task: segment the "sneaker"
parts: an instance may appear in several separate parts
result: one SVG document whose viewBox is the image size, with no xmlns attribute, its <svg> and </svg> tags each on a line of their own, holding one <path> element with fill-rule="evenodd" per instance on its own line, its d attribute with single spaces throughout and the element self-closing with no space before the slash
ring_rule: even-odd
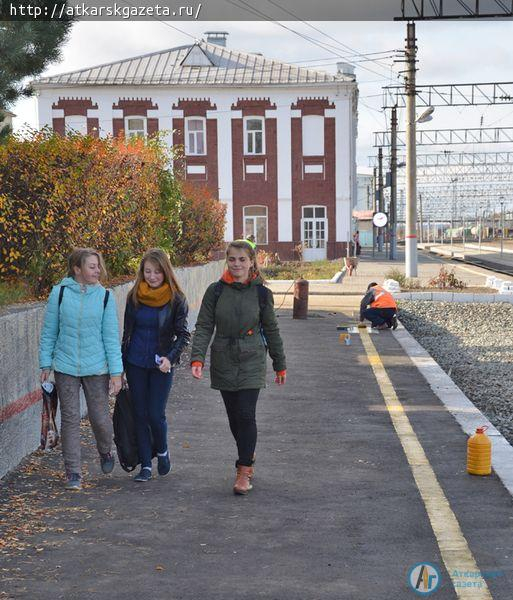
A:
<svg viewBox="0 0 513 600">
<path fill-rule="evenodd" d="M 168 474 L 171 469 L 170 457 L 169 456 L 169 452 L 168 450 L 164 456 L 157 455 L 158 465 L 158 473 L 160 476 L 164 476 Z"/>
<path fill-rule="evenodd" d="M 115 463 L 113 455 L 109 452 L 110 453 L 100 453 L 100 461 L 101 469 L 104 474 L 108 474 L 112 472 Z"/>
<path fill-rule="evenodd" d="M 67 475 L 67 480 L 65 485 L 65 489 L 68 490 L 79 491 L 82 489 L 81 478 L 80 474 L 76 473 L 71 473 Z"/>
<path fill-rule="evenodd" d="M 142 467 L 138 475 L 135 476 L 133 480 L 136 482 L 147 482 L 151 480 L 152 478 L 151 468 L 147 467 Z"/>
</svg>

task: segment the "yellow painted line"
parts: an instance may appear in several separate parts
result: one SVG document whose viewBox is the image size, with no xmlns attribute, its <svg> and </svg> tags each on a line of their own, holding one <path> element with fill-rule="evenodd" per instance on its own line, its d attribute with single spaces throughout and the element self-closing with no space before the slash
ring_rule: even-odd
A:
<svg viewBox="0 0 513 600">
<path fill-rule="evenodd" d="M 482 583 L 482 587 L 461 587 L 462 580 L 455 577 L 453 573 L 469 571 L 476 573 L 480 571 L 454 514 L 407 416 L 368 332 L 361 329 L 361 340 L 379 386 L 395 430 L 399 438 L 423 501 L 447 571 L 452 581 L 457 597 L 461 599 L 491 600 L 492 597 L 485 581 L 482 577 L 471 578 Z"/>
<path fill-rule="evenodd" d="M 489 269 L 485 270 L 485 272 L 475 270 L 466 266 L 460 265 L 455 266 L 456 269 L 461 269 L 486 278 L 490 273 L 494 273 L 495 272 L 489 270 Z"/>
</svg>

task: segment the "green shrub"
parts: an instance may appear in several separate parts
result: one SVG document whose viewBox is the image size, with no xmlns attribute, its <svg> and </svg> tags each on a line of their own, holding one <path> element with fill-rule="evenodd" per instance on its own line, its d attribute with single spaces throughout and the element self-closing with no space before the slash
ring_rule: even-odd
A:
<svg viewBox="0 0 513 600">
<path fill-rule="evenodd" d="M 401 271 L 397 268 L 393 268 L 388 270 L 385 274 L 385 279 L 392 279 L 398 282 L 401 289 L 417 289 L 422 287 L 419 280 L 415 278 L 409 278 Z"/>
</svg>

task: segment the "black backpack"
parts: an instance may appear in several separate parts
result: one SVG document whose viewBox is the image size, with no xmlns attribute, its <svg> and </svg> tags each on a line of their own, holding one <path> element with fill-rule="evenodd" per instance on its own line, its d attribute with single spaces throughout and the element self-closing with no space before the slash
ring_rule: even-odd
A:
<svg viewBox="0 0 513 600">
<path fill-rule="evenodd" d="M 131 472 L 140 464 L 140 460 L 138 451 L 135 424 L 135 420 L 131 398 L 128 388 L 125 387 L 120 390 L 116 397 L 113 416 L 114 440 L 116 446 L 119 462 L 122 468 L 127 472 Z M 152 457 L 156 457 L 156 451 L 153 447 Z M 150 431 L 150 439 L 152 440 L 151 429 Z"/>
<path fill-rule="evenodd" d="M 64 291 L 67 286 L 61 286 L 59 292 L 58 303 L 58 307 L 60 307 L 63 299 Z M 110 293 L 110 291 L 105 289 L 105 293 L 103 303 L 103 304 L 104 311 L 107 305 Z"/>
</svg>

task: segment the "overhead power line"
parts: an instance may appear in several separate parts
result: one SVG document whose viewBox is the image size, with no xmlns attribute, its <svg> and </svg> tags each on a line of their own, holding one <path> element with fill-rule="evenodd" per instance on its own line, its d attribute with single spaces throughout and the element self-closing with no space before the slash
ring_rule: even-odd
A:
<svg viewBox="0 0 513 600">
<path fill-rule="evenodd" d="M 479 0 L 458 0 L 451 2 L 451 0 L 402 0 L 401 12 L 401 16 L 393 19 L 397 21 L 433 20 L 452 19 L 501 18 L 513 16 L 513 0 L 491 0 L 487 3 L 479 2 Z"/>
</svg>

